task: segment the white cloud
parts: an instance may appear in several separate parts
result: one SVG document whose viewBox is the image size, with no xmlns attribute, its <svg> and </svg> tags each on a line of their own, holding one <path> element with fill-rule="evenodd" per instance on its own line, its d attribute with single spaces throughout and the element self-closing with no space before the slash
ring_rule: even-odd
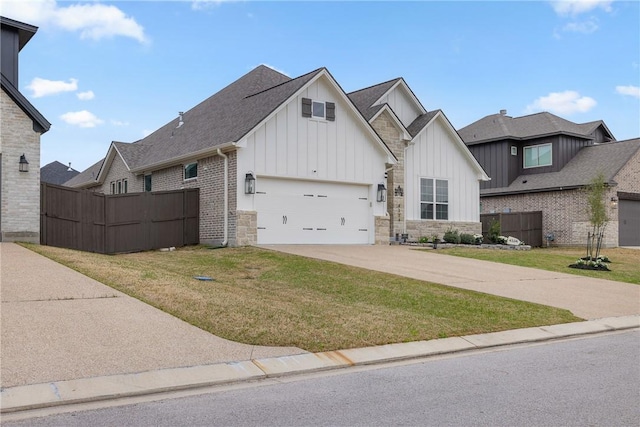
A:
<svg viewBox="0 0 640 427">
<path fill-rule="evenodd" d="M 227 3 L 237 1 L 239 0 L 192 0 L 191 6 L 193 10 L 203 10 L 218 6 L 223 3 Z"/>
<path fill-rule="evenodd" d="M 83 128 L 92 128 L 105 122 L 94 115 L 94 114 L 86 110 L 76 112 L 70 112 L 63 114 L 60 118 L 68 124 L 76 126 Z"/>
<path fill-rule="evenodd" d="M 66 6 L 59 6 L 55 0 L 32 0 L 26 1 L 2 0 L 2 15 L 42 27 L 50 26 L 57 27 L 68 31 L 79 32 L 81 38 L 97 40 L 117 36 L 130 37 L 144 44 L 148 41 L 144 33 L 144 28 L 136 22 L 134 18 L 128 16 L 115 6 L 97 3 L 77 4 Z"/>
<path fill-rule="evenodd" d="M 618 94 L 630 96 L 640 99 L 640 87 L 631 85 L 627 85 L 629 86 L 616 86 L 616 91 Z"/>
<path fill-rule="evenodd" d="M 37 77 L 32 80 L 30 84 L 26 86 L 27 89 L 32 91 L 32 97 L 37 98 L 53 95 L 65 92 L 72 92 L 77 90 L 77 84 L 78 80 L 71 78 L 68 82 L 62 81 L 56 81 L 44 79 Z"/>
<path fill-rule="evenodd" d="M 556 13 L 561 16 L 573 16 L 588 12 L 598 8 L 602 9 L 607 12 L 612 11 L 611 5 L 614 0 L 558 0 L 556 1 L 551 1 L 551 5 Z"/>
<path fill-rule="evenodd" d="M 581 96 L 577 91 L 565 91 L 563 92 L 553 92 L 546 96 L 543 96 L 535 100 L 532 104 L 527 106 L 527 112 L 544 111 L 548 111 L 553 113 L 570 115 L 578 112 L 583 113 L 588 111 L 595 107 L 597 103 L 593 98 L 585 96 Z"/>
<path fill-rule="evenodd" d="M 564 31 L 571 32 L 576 32 L 585 34 L 589 34 L 595 32 L 599 27 L 596 18 L 592 18 L 587 21 L 579 22 L 571 22 L 566 24 L 563 28 Z"/>
<path fill-rule="evenodd" d="M 113 126 L 120 126 L 118 127 L 125 126 L 129 126 L 130 123 L 128 122 L 121 121 L 112 119 L 111 121 L 110 121 Z"/>
<path fill-rule="evenodd" d="M 272 69 L 276 71 L 289 77 L 291 76 L 286 72 L 271 65 L 266 63 L 262 63 L 258 65 L 262 65 Z M 257 67 L 253 66 L 255 67 L 251 67 L 252 69 Z"/>
<path fill-rule="evenodd" d="M 89 90 L 90 91 L 80 92 L 75 95 L 77 96 L 79 100 L 91 100 L 95 98 L 95 95 L 93 91 Z"/>
</svg>

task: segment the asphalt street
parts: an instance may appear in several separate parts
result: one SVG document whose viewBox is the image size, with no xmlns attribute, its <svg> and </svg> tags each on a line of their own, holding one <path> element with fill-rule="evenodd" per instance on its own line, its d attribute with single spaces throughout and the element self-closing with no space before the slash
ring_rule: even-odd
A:
<svg viewBox="0 0 640 427">
<path fill-rule="evenodd" d="M 422 360 L 409 363 L 336 371 L 311 376 L 259 382 L 244 388 L 223 387 L 206 394 L 54 415 L 15 422 L 4 420 L 2 424 L 7 427 L 28 426 L 233 426 L 361 426 L 384 425 L 457 426 L 535 426 L 546 425 L 581 426 L 636 426 L 640 417 L 640 329 L 589 336 L 573 339 L 510 347 Z"/>
</svg>

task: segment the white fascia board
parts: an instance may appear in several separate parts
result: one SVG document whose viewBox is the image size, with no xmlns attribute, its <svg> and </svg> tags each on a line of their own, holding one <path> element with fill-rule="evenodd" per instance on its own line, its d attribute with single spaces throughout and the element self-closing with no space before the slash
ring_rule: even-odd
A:
<svg viewBox="0 0 640 427">
<path fill-rule="evenodd" d="M 421 114 L 426 114 L 427 110 L 423 107 L 421 103 L 409 87 L 404 80 L 404 78 L 400 78 L 398 82 L 397 82 L 388 90 L 380 96 L 380 98 L 375 101 L 372 105 L 376 105 L 386 96 L 399 86 L 401 86 L 413 101 L 418 108 L 421 112 Z"/>
<path fill-rule="evenodd" d="M 214 147 L 210 147 L 166 160 L 152 164 L 145 165 L 134 169 L 130 169 L 130 172 L 138 175 L 181 164 L 187 161 L 192 161 L 211 156 L 217 155 L 217 150 L 219 149 L 223 151 L 232 151 L 230 148 L 236 149 L 236 142 L 228 142 L 221 145 L 218 145 Z"/>
<path fill-rule="evenodd" d="M 401 130 L 402 134 L 402 139 L 406 140 L 408 141 L 412 139 L 410 134 L 406 128 L 402 123 L 393 110 L 386 102 L 383 107 L 369 120 L 369 123 L 373 123 L 373 121 L 384 111 L 390 112 L 389 113 L 397 127 Z"/>
<path fill-rule="evenodd" d="M 252 129 L 242 137 L 245 141 L 261 126 L 266 123 L 278 113 L 286 107 L 291 101 L 295 99 L 305 90 L 322 76 L 325 76 L 335 90 L 347 105 L 349 105 L 353 113 L 370 134 L 378 143 L 380 147 L 388 156 L 388 163 L 396 164 L 397 160 L 393 154 L 384 142 L 365 119 L 346 94 L 342 89 L 327 71 L 326 69 L 322 69 L 320 72 L 293 94 Z"/>
<path fill-rule="evenodd" d="M 490 181 L 491 179 L 486 173 L 475 157 L 473 155 L 468 148 L 455 129 L 443 113 L 442 111 L 438 111 L 436 115 L 419 131 L 413 139 L 412 143 L 418 139 L 423 132 L 437 120 L 441 121 L 449 131 L 455 141 L 458 148 L 474 167 L 476 170 L 479 181 Z"/>
<path fill-rule="evenodd" d="M 115 147 L 113 142 L 112 142 L 105 157 L 105 159 L 95 180 L 96 184 L 102 184 L 104 177 L 111 166 L 116 154 L 120 155 Z M 125 164 L 126 166 L 126 161 Z"/>
</svg>

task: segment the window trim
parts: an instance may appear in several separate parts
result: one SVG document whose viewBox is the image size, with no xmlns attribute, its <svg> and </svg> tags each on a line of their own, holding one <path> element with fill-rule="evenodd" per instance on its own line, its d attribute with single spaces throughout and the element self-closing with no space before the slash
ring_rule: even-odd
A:
<svg viewBox="0 0 640 427">
<path fill-rule="evenodd" d="M 418 198 L 419 202 L 419 214 L 420 220 L 439 221 L 449 221 L 450 214 L 449 205 L 450 207 L 449 186 L 449 179 L 444 179 L 429 177 L 420 177 L 418 186 L 419 194 Z M 423 180 L 432 180 L 432 200 L 422 200 L 422 186 Z M 447 186 L 447 202 L 438 202 L 437 195 L 438 181 L 445 182 Z M 432 210 L 433 218 L 422 218 L 422 208 L 423 204 L 428 204 L 432 205 Z M 446 219 L 438 218 L 438 211 L 437 206 L 447 206 L 447 210 Z"/>
<path fill-rule="evenodd" d="M 145 174 L 144 177 L 143 181 L 144 189 L 145 192 L 151 192 L 152 190 L 152 174 Z M 149 188 L 147 191 L 147 176 L 149 179 Z"/>
<path fill-rule="evenodd" d="M 194 161 L 194 162 L 187 163 L 183 165 L 183 181 L 189 181 L 196 180 L 198 177 L 198 161 Z M 187 178 L 186 174 L 187 172 L 187 168 L 192 165 L 195 165 L 195 176 Z"/>
<path fill-rule="evenodd" d="M 553 165 L 553 143 L 542 143 L 544 144 L 539 144 L 523 147 L 523 168 L 526 169 L 536 168 L 543 167 L 548 167 Z M 526 163 L 527 156 L 526 154 L 527 150 L 535 148 L 539 151 L 539 147 L 545 146 L 550 146 L 550 159 L 549 164 L 540 165 L 539 162 L 540 155 L 535 156 L 538 161 L 538 165 L 527 166 Z"/>
<path fill-rule="evenodd" d="M 326 102 L 317 101 L 312 99 L 311 102 L 311 118 L 326 120 L 326 108 L 327 110 Z M 317 115 L 315 113 L 314 108 L 316 104 L 321 105 L 322 105 L 323 116 Z"/>
</svg>

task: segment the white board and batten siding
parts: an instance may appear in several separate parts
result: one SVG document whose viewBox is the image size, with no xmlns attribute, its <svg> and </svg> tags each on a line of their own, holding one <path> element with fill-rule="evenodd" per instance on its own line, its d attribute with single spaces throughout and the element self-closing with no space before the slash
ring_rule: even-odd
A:
<svg viewBox="0 0 640 427">
<path fill-rule="evenodd" d="M 403 84 L 398 84 L 393 90 L 383 97 L 376 104 L 381 104 L 388 103 L 391 108 L 398 117 L 405 127 L 407 127 L 419 116 L 423 113 L 419 107 L 408 93 Z"/>
<path fill-rule="evenodd" d="M 244 195 L 243 185 L 238 186 L 237 209 L 258 211 L 258 243 L 375 243 L 374 216 L 386 214 L 385 203 L 376 202 L 377 184 L 385 182 L 384 173 L 388 155 L 363 123 L 325 77 L 321 76 L 296 97 L 283 106 L 270 118 L 242 141 L 238 150 L 237 174 L 239 183 L 244 183 L 245 174 L 250 170 L 256 177 L 256 195 Z M 309 98 L 315 101 L 335 103 L 335 121 L 314 118 L 302 117 L 302 98 Z"/>
<path fill-rule="evenodd" d="M 480 213 L 478 172 L 472 163 L 465 155 L 455 140 L 449 127 L 442 122 L 446 119 L 438 117 L 406 148 L 405 159 L 406 186 L 405 197 L 407 220 L 420 220 L 420 178 L 444 179 L 448 181 L 449 201 L 449 221 L 459 221 L 478 222 Z"/>
</svg>

